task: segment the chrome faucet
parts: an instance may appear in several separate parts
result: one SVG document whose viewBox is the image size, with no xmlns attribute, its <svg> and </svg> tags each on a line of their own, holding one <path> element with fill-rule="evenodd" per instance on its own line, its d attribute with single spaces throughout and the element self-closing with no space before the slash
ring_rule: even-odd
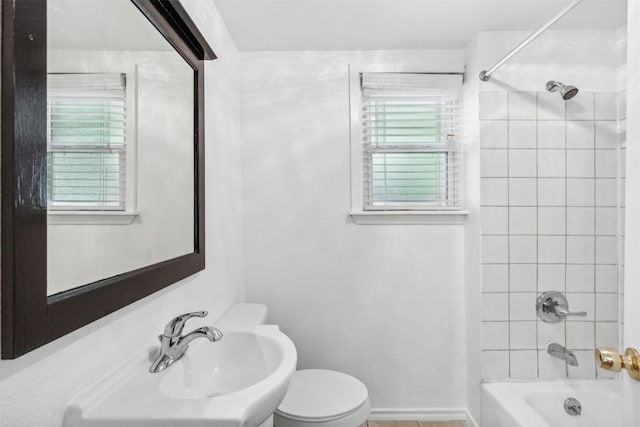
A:
<svg viewBox="0 0 640 427">
<path fill-rule="evenodd" d="M 208 312 L 204 311 L 188 313 L 179 316 L 170 321 L 166 326 L 162 335 L 157 336 L 161 343 L 160 352 L 152 364 L 149 370 L 152 373 L 161 372 L 183 356 L 187 349 L 189 344 L 195 339 L 200 338 L 206 338 L 213 342 L 220 340 L 223 336 L 222 332 L 214 327 L 206 326 L 198 328 L 186 335 L 182 335 L 183 329 L 187 320 L 193 317 L 203 317 L 207 316 Z"/>
<path fill-rule="evenodd" d="M 546 349 L 546 350 L 551 356 L 556 357 L 565 361 L 568 365 L 573 366 L 578 366 L 578 362 L 577 358 L 574 353 L 563 346 L 557 343 L 548 343 Z"/>
</svg>

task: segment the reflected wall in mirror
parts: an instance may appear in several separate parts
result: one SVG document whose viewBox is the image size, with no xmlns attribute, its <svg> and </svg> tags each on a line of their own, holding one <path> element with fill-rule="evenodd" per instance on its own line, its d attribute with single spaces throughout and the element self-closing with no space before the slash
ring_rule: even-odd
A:
<svg viewBox="0 0 640 427">
<path fill-rule="evenodd" d="M 194 248 L 194 70 L 129 0 L 48 0 L 47 5 L 47 114 L 48 296 L 191 252 Z"/>
<path fill-rule="evenodd" d="M 0 2 L 2 23 L 1 234 L 1 350 L 3 359 L 15 358 L 204 269 L 204 61 L 217 58 L 178 0 L 31 0 Z"/>
</svg>

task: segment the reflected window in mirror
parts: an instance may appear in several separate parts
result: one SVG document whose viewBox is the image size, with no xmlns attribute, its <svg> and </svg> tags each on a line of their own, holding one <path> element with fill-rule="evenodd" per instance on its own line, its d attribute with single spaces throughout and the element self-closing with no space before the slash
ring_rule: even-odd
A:
<svg viewBox="0 0 640 427">
<path fill-rule="evenodd" d="M 127 131 L 134 121 L 127 114 L 127 75 L 120 73 L 96 73 L 92 74 L 49 74 L 47 94 L 47 173 L 48 209 L 54 211 L 126 211 L 126 194 L 130 192 L 127 188 L 127 149 L 132 140 L 126 137 L 134 132 Z"/>
</svg>

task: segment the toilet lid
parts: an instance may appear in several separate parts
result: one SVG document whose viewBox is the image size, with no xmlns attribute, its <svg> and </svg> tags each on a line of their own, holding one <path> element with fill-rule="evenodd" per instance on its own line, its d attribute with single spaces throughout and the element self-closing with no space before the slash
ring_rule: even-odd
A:
<svg viewBox="0 0 640 427">
<path fill-rule="evenodd" d="M 361 407 L 368 400 L 368 392 L 366 386 L 360 381 L 346 374 L 328 370 L 314 369 L 296 371 L 292 376 L 286 395 L 276 412 L 286 417 L 298 419 L 333 419 L 350 413 Z"/>
</svg>

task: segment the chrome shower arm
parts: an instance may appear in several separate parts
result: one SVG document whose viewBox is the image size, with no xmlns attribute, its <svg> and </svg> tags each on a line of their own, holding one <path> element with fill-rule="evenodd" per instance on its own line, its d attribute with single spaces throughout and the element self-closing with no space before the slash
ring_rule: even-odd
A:
<svg viewBox="0 0 640 427">
<path fill-rule="evenodd" d="M 540 35 L 561 18 L 584 0 L 574 0 L 571 4 L 566 7 L 546 24 L 542 27 L 530 35 L 513 49 L 491 68 L 488 70 L 482 71 L 479 75 L 480 80 L 485 81 L 489 81 L 493 72 L 494 72 L 512 57 L 529 44 Z"/>
</svg>

